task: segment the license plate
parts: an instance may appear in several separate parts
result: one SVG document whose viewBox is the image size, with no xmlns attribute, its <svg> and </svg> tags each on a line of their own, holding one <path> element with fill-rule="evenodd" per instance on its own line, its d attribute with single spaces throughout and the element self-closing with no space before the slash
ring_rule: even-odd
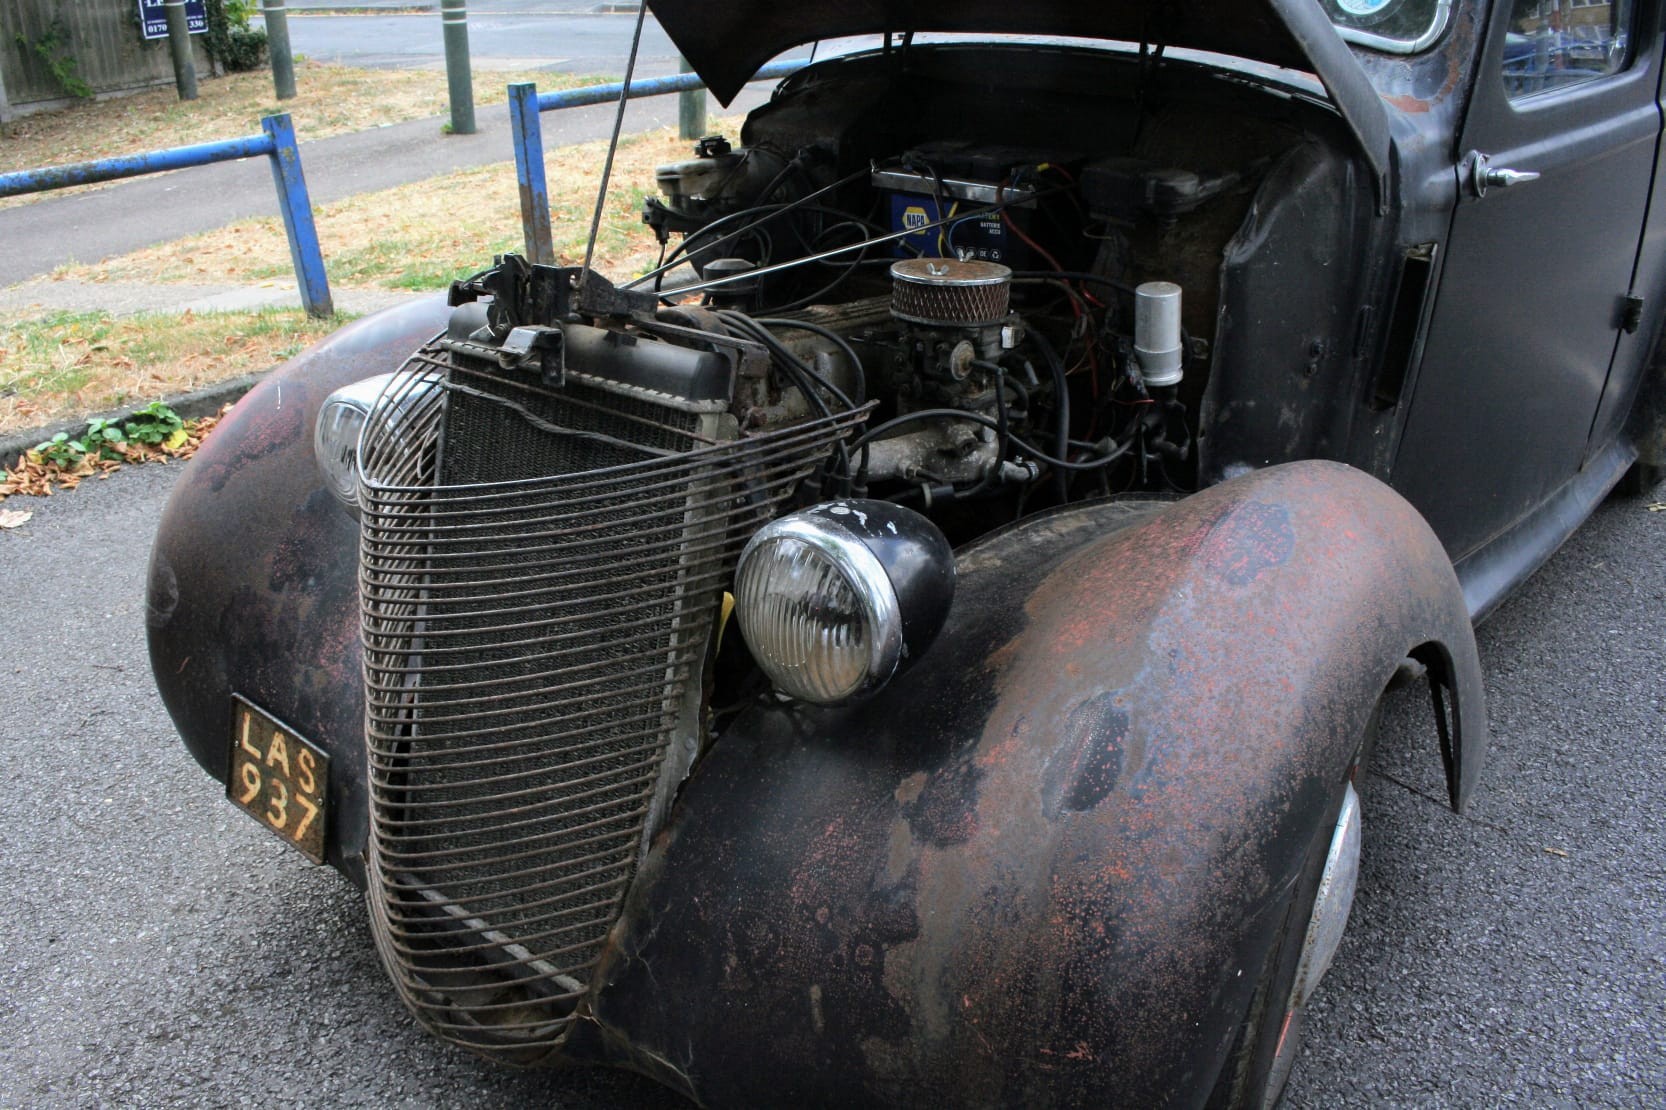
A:
<svg viewBox="0 0 1666 1110">
<path fill-rule="evenodd" d="M 234 694 L 234 722 L 226 797 L 316 863 L 324 862 L 329 755 L 265 712 Z"/>
</svg>

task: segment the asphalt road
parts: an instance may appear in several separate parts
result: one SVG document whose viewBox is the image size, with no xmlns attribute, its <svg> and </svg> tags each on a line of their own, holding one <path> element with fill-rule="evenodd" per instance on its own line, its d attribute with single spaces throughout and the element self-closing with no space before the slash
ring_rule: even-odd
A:
<svg viewBox="0 0 1666 1110">
<path fill-rule="evenodd" d="M 376 963 L 358 895 L 331 871 L 313 867 L 230 806 L 178 743 L 152 688 L 143 644 L 142 595 L 146 549 L 178 467 L 148 467 L 42 501 L 12 499 L 3 508 L 34 510 L 34 520 L 0 535 L 7 600 L 0 608 L 0 836 L 8 895 L 0 901 L 0 1106 L 339 1105 L 637 1107 L 672 1103 L 647 1081 L 603 1071 L 512 1074 L 430 1041 L 405 1015 Z M 1395 697 L 1364 794 L 1367 848 L 1352 928 L 1318 1000 L 1289 1094 L 1292 1105 L 1660 1105 L 1666 1102 L 1666 825 L 1660 799 L 1666 776 L 1666 516 L 1633 501 L 1612 503 L 1480 631 L 1494 730 L 1490 767 L 1466 818 L 1441 807 L 1438 763 L 1421 698 Z"/>
<path fill-rule="evenodd" d="M 621 77 L 636 22 L 635 13 L 596 13 L 597 6 L 535 0 L 476 0 L 467 13 L 470 57 L 475 65 L 497 68 L 556 69 L 566 72 Z M 403 14 L 309 15 L 295 6 L 288 22 L 292 50 L 316 60 L 372 67 L 443 67 L 443 39 L 439 11 Z M 638 63 L 642 75 L 657 75 L 677 71 L 677 51 L 651 15 L 646 22 Z"/>
</svg>

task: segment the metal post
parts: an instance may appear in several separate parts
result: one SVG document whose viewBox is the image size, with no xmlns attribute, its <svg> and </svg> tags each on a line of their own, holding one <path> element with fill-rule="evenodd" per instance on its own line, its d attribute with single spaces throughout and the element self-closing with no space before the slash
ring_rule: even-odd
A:
<svg viewBox="0 0 1666 1110">
<path fill-rule="evenodd" d="M 315 317 L 327 317 L 333 314 L 333 306 L 291 119 L 287 113 L 262 118 L 262 129 L 273 140 L 274 148 L 270 156 L 273 174 L 302 302 L 308 313 Z"/>
<path fill-rule="evenodd" d="M 195 100 L 198 96 L 196 74 L 189 33 L 185 0 L 165 0 L 163 4 L 178 94 L 180 100 Z"/>
<path fill-rule="evenodd" d="M 682 140 L 693 140 L 705 137 L 707 124 L 707 93 L 704 87 L 697 87 L 680 93 L 679 114 L 679 135 Z M 692 72 L 691 66 L 686 59 L 679 56 L 679 72 L 686 74 Z"/>
<path fill-rule="evenodd" d="M 292 54 L 287 27 L 287 14 L 284 0 L 262 0 L 262 8 L 276 95 L 279 100 L 294 98 L 297 94 Z"/>
<path fill-rule="evenodd" d="M 537 91 L 535 83 L 514 83 L 508 86 L 509 108 L 526 255 L 533 263 L 555 265 Z"/>
<path fill-rule="evenodd" d="M 466 0 L 441 0 L 441 11 L 450 105 L 450 129 L 453 134 L 473 134 L 476 130 L 473 100 L 467 25 Z"/>
</svg>

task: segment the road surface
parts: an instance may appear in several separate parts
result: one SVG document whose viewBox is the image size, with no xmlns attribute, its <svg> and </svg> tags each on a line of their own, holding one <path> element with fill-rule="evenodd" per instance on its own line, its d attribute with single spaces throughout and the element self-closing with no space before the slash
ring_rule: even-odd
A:
<svg viewBox="0 0 1666 1110">
<path fill-rule="evenodd" d="M 0 909 L 0 1024 L 7 1030 L 0 1107 L 229 1104 L 617 1108 L 677 1104 L 644 1079 L 601 1071 L 510 1073 L 430 1040 L 406 1015 L 376 961 L 358 894 L 332 872 L 312 866 L 232 807 L 185 753 L 153 691 L 144 652 L 142 596 L 146 550 L 178 466 L 138 468 L 45 501 L 12 498 L 2 508 L 34 510 L 31 522 L 0 534 L 8 602 L 0 608 L 0 843 L 8 878 Z M 1291 1105 L 1666 1105 L 1666 824 L 1660 795 L 1666 778 L 1666 512 L 1614 501 L 1479 632 L 1494 731 L 1490 764 L 1466 818 L 1444 809 L 1438 761 L 1421 698 L 1394 697 L 1364 795 L 1366 840 L 1362 882 L 1351 928 L 1319 997 L 1289 1095 Z"/>
</svg>

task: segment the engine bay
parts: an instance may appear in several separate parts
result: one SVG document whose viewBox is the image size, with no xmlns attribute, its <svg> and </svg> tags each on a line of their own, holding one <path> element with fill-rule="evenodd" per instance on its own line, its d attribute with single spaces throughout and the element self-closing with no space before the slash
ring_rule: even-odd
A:
<svg viewBox="0 0 1666 1110">
<path fill-rule="evenodd" d="M 446 342 L 461 363 L 533 374 L 545 389 L 578 379 L 593 387 L 723 404 L 728 419 L 713 434 L 742 436 L 865 407 L 867 428 L 826 463 L 820 493 L 894 500 L 929 514 L 957 544 L 1040 508 L 1126 492 L 1186 493 L 1219 476 L 1199 464 L 1211 422 L 1227 412 L 1220 379 L 1232 373 L 1224 346 L 1245 327 L 1287 328 L 1294 364 L 1309 356 L 1302 336 L 1318 329 L 1282 310 L 1267 319 L 1225 319 L 1234 294 L 1265 279 L 1257 268 L 1290 268 L 1289 244 L 1305 193 L 1345 184 L 1346 162 L 1324 136 L 1335 120 L 1310 98 L 1194 66 L 1176 71 L 1142 55 L 1067 48 L 949 45 L 878 52 L 825 62 L 788 79 L 734 138 L 701 138 L 688 159 L 660 167 L 641 216 L 662 244 L 660 265 L 616 286 L 586 270 L 532 265 L 514 256 L 452 288 L 458 312 Z M 1331 266 L 1322 240 L 1298 251 Z"/>
</svg>

